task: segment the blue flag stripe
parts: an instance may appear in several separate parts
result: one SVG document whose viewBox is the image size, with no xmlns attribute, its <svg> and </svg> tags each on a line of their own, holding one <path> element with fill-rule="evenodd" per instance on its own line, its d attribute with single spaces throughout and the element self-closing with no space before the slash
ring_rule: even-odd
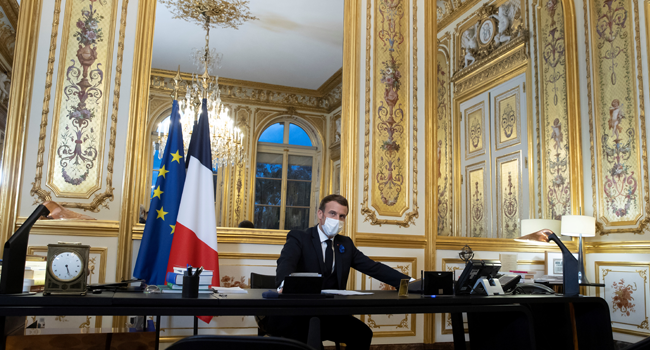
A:
<svg viewBox="0 0 650 350">
<path fill-rule="evenodd" d="M 147 219 L 133 275 L 146 280 L 148 284 L 165 284 L 166 271 L 173 237 L 172 232 L 176 222 L 183 187 L 185 180 L 185 163 L 182 132 L 178 103 L 177 101 L 173 101 L 172 113 L 170 119 L 170 126 L 168 134 L 168 139 L 161 162 L 161 168 L 154 185 L 155 193 L 151 200 Z"/>
<path fill-rule="evenodd" d="M 192 135 L 188 149 L 188 153 L 186 166 L 189 166 L 189 159 L 194 156 L 197 159 L 208 169 L 212 169 L 212 161 L 210 145 L 211 145 L 210 138 L 210 128 L 207 109 L 207 99 L 202 100 L 201 114 L 198 123 L 194 125 Z"/>
</svg>

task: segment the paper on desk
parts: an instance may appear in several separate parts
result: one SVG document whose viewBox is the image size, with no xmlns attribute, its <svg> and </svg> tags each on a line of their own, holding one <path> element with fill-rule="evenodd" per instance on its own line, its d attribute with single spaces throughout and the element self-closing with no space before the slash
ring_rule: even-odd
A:
<svg viewBox="0 0 650 350">
<path fill-rule="evenodd" d="M 321 294 L 343 295 L 369 295 L 374 294 L 371 292 L 363 292 L 347 290 L 342 290 L 326 289 L 321 291 Z"/>
<path fill-rule="evenodd" d="M 247 291 L 239 287 L 211 287 L 214 292 L 225 294 L 247 294 Z"/>
<path fill-rule="evenodd" d="M 501 263 L 501 270 L 500 268 L 501 273 L 506 273 L 510 271 L 515 271 L 518 269 L 517 258 L 517 254 L 507 253 L 501 253 L 499 255 Z"/>
</svg>

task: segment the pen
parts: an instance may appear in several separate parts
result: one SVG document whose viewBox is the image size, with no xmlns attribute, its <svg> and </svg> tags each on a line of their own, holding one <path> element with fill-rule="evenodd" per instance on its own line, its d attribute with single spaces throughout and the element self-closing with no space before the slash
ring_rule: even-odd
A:
<svg viewBox="0 0 650 350">
<path fill-rule="evenodd" d="M 198 268 L 195 274 L 195 276 L 199 276 L 203 270 L 203 267 L 199 267 L 201 268 Z"/>
<path fill-rule="evenodd" d="M 192 276 L 192 267 L 190 266 L 188 266 L 188 276 Z"/>
</svg>

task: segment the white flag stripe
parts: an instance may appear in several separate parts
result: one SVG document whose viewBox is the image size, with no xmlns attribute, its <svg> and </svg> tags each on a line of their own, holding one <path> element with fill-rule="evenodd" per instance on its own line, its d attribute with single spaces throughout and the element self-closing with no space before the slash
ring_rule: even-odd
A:
<svg viewBox="0 0 650 350">
<path fill-rule="evenodd" d="M 204 166 L 200 161 L 193 156 L 190 156 L 184 189 L 183 190 L 177 221 L 195 233 L 200 240 L 217 252 L 217 239 L 214 198 L 213 177 L 212 171 Z"/>
</svg>

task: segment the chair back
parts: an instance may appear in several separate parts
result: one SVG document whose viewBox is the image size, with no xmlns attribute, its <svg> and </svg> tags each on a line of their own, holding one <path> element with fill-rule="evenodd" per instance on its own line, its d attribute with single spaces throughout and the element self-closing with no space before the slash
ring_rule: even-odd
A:
<svg viewBox="0 0 650 350">
<path fill-rule="evenodd" d="M 229 336 L 215 335 L 198 335 L 185 338 L 178 341 L 166 349 L 171 350 L 187 350 L 210 349 L 235 349 L 258 350 L 316 350 L 308 345 L 291 339 L 274 337 Z"/>
<path fill-rule="evenodd" d="M 250 288 L 257 289 L 276 289 L 275 280 L 275 275 L 265 275 L 251 272 L 250 279 Z"/>
</svg>

